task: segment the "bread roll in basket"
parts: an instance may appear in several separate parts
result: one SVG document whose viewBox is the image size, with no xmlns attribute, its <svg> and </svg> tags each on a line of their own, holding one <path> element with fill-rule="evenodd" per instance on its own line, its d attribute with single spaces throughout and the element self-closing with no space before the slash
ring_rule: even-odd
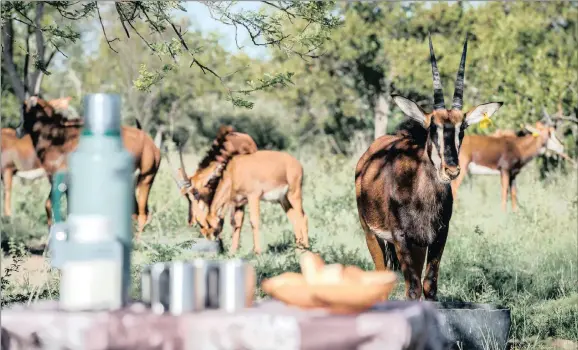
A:
<svg viewBox="0 0 578 350">
<path fill-rule="evenodd" d="M 357 313 L 368 309 L 378 302 L 387 300 L 396 283 L 396 275 L 391 271 L 365 271 L 355 266 L 344 266 L 340 264 L 334 264 L 326 265 L 320 256 L 310 252 L 306 252 L 301 256 L 300 263 L 302 273 L 287 272 L 263 281 L 261 285 L 263 291 L 272 297 L 290 305 L 308 309 L 313 308 L 321 308 L 333 313 Z"/>
</svg>

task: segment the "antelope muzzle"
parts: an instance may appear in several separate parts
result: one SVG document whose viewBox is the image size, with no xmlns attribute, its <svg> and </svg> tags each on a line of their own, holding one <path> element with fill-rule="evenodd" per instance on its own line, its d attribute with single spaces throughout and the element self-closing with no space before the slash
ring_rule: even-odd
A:
<svg viewBox="0 0 578 350">
<path fill-rule="evenodd" d="M 450 180 L 454 180 L 455 179 L 459 176 L 461 169 L 459 165 L 444 165 L 444 174 L 448 176 Z"/>
</svg>

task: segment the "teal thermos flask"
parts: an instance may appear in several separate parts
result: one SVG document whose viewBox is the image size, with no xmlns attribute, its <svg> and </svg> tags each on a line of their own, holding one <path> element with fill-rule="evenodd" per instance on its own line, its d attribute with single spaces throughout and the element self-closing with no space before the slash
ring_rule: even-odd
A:
<svg viewBox="0 0 578 350">
<path fill-rule="evenodd" d="M 116 309 L 126 305 L 129 298 L 131 277 L 132 225 L 131 215 L 134 207 L 134 157 L 125 149 L 121 135 L 121 100 L 119 95 L 98 93 L 87 95 L 84 99 L 84 124 L 77 148 L 68 156 L 68 167 L 66 173 L 57 173 L 53 178 L 52 195 L 54 223 L 51 228 L 50 245 L 52 265 L 61 270 L 60 293 L 60 308 L 70 310 Z M 62 196 L 67 190 L 68 214 L 66 221 L 62 221 L 59 203 Z"/>
</svg>

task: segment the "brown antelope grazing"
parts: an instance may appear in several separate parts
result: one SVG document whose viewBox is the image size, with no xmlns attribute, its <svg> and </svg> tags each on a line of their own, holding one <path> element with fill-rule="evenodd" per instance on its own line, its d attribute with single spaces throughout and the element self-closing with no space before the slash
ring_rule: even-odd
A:
<svg viewBox="0 0 578 350">
<path fill-rule="evenodd" d="M 25 132 L 30 135 L 37 155 L 50 180 L 55 172 L 66 169 L 67 165 L 66 159 L 68 154 L 76 149 L 81 131 L 84 124 L 83 119 L 66 119 L 61 114 L 57 113 L 51 103 L 35 96 L 33 96 L 24 102 L 24 109 L 22 127 Z M 136 184 L 135 212 L 133 216 L 137 221 L 138 225 L 137 240 L 150 219 L 148 207 L 148 199 L 151 187 L 160 165 L 160 151 L 155 145 L 151 137 L 139 128 L 123 126 L 121 131 L 124 147 L 135 156 L 135 169 L 139 171 Z M 46 202 L 47 223 L 50 227 L 52 221 L 51 216 L 52 210 L 49 196 Z M 65 99 L 58 99 L 56 103 L 63 104 Z"/>
<path fill-rule="evenodd" d="M 257 146 L 254 140 L 247 134 L 234 131 L 233 127 L 223 125 L 219 129 L 216 137 L 211 147 L 205 156 L 200 162 L 193 176 L 188 177 L 182 156 L 181 149 L 179 151 L 180 167 L 173 176 L 178 187 L 181 193 L 187 199 L 189 206 L 187 222 L 189 226 L 196 224 L 200 225 L 205 222 L 208 209 L 223 171 L 229 161 L 233 156 L 253 153 L 257 151 Z M 167 158 L 169 165 L 171 161 Z"/>
<path fill-rule="evenodd" d="M 420 299 L 423 291 L 426 300 L 436 300 L 439 267 L 447 237 L 453 202 L 450 184 L 460 173 L 458 154 L 466 128 L 492 116 L 501 106 L 503 102 L 493 102 L 479 105 L 464 113 L 462 109 L 463 103 L 464 76 L 467 46 L 467 37 L 464 44 L 451 109 L 446 109 L 440 77 L 430 35 L 429 43 L 434 92 L 434 110 L 428 114 L 414 102 L 399 95 L 392 96 L 397 105 L 410 119 L 399 125 L 396 135 L 385 135 L 375 140 L 357 163 L 355 177 L 356 195 L 359 218 L 366 235 L 367 245 L 377 270 L 401 267 L 405 280 L 406 298 L 411 300 Z M 422 289 L 421 277 L 427 250 L 427 265 Z"/>
<path fill-rule="evenodd" d="M 249 202 L 250 219 L 253 230 L 254 248 L 255 253 L 260 254 L 259 231 L 259 201 L 280 202 L 293 226 L 298 245 L 308 246 L 307 218 L 302 207 L 302 186 L 303 170 L 301 164 L 287 153 L 272 151 L 257 151 L 257 147 L 252 138 L 246 134 L 234 132 L 232 128 L 222 126 L 212 148 L 200 163 L 195 175 L 187 177 L 180 152 L 181 166 L 175 179 L 182 193 L 188 197 L 190 210 L 188 219 L 201 227 L 201 233 L 209 239 L 217 239 L 222 229 L 224 211 L 227 205 L 233 205 L 231 213 L 231 225 L 233 229 L 233 237 L 230 252 L 234 253 L 238 250 L 241 229 L 243 222 L 245 205 Z"/>
<path fill-rule="evenodd" d="M 4 187 L 4 215 L 8 217 L 12 215 L 11 206 L 11 194 L 13 177 L 16 176 L 29 180 L 33 180 L 45 176 L 46 174 L 39 160 L 36 155 L 30 136 L 26 135 L 21 139 L 18 138 L 14 129 L 8 128 L 1 128 L 1 177 Z"/>
<path fill-rule="evenodd" d="M 535 157 L 549 150 L 559 154 L 564 154 L 564 147 L 556 137 L 554 128 L 539 121 L 533 127 L 527 124 L 524 128 L 532 134 L 521 136 L 509 136 L 496 137 L 480 135 L 465 135 L 459 155 L 459 165 L 463 171 L 452 183 L 452 192 L 455 200 L 457 196 L 457 191 L 467 172 L 472 170 L 478 173 L 486 169 L 485 174 L 499 173 L 501 177 L 502 197 L 501 206 L 502 210 L 506 211 L 507 196 L 509 191 L 513 211 L 517 211 L 517 190 L 515 181 L 522 168 Z"/>
<path fill-rule="evenodd" d="M 231 250 L 232 253 L 236 252 L 239 242 L 240 233 L 243 221 L 245 204 L 249 204 L 249 217 L 253 232 L 254 252 L 259 255 L 261 251 L 259 240 L 260 201 L 277 202 L 282 206 L 293 227 L 298 246 L 309 247 L 308 240 L 307 217 L 303 210 L 302 197 L 303 168 L 299 161 L 288 153 L 269 150 L 260 150 L 250 154 L 236 156 L 231 159 L 225 169 L 217 187 L 208 211 L 206 222 L 201 224 L 201 233 L 209 239 L 217 239 L 222 229 L 226 206 L 231 205 L 233 209 L 232 220 L 234 231 Z"/>
</svg>

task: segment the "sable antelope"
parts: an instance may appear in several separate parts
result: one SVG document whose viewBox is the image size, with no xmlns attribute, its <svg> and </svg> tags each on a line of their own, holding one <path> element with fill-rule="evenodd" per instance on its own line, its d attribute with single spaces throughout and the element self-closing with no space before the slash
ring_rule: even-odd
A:
<svg viewBox="0 0 578 350">
<path fill-rule="evenodd" d="M 396 269 L 400 266 L 405 279 L 406 299 L 420 299 L 422 292 L 427 300 L 436 300 L 439 267 L 447 237 L 453 202 L 450 184 L 460 173 L 458 156 L 464 133 L 467 127 L 479 122 L 485 117 L 491 117 L 501 106 L 503 102 L 493 102 L 479 105 L 466 112 L 462 112 L 465 64 L 467 49 L 467 37 L 464 43 L 451 109 L 446 109 L 440 77 L 430 35 L 429 44 L 434 92 L 434 110 L 428 114 L 414 102 L 404 97 L 395 94 L 391 97 L 409 119 L 400 125 L 395 135 L 385 135 L 375 140 L 357 163 L 355 177 L 357 206 L 361 225 L 366 235 L 367 245 L 377 270 Z M 427 250 L 427 265 L 422 289 L 421 277 Z"/>
<path fill-rule="evenodd" d="M 521 136 L 507 136 L 497 137 L 478 135 L 466 135 L 463 140 L 459 155 L 459 166 L 464 170 L 452 183 L 452 192 L 455 200 L 457 196 L 457 191 L 469 169 L 484 169 L 486 174 L 498 173 L 501 175 L 502 197 L 501 208 L 505 212 L 508 192 L 510 192 L 511 203 L 513 212 L 517 210 L 517 190 L 515 181 L 522 168 L 535 157 L 549 150 L 559 154 L 564 154 L 564 147 L 556 137 L 554 128 L 539 121 L 533 127 L 527 124 L 524 128 L 532 134 Z"/>
<path fill-rule="evenodd" d="M 1 133 L 1 177 L 4 187 L 4 215 L 8 217 L 12 215 L 11 206 L 11 194 L 13 177 L 16 176 L 29 180 L 33 180 L 45 176 L 46 174 L 36 155 L 30 136 L 25 136 L 21 139 L 18 138 L 14 129 L 6 128 L 2 128 Z"/>
<path fill-rule="evenodd" d="M 188 177 L 182 156 L 182 151 L 179 147 L 179 157 L 181 167 L 177 169 L 173 177 L 181 193 L 187 200 L 189 205 L 187 225 L 200 224 L 206 220 L 207 209 L 211 202 L 215 191 L 224 169 L 231 158 L 236 155 L 253 153 L 257 151 L 257 146 L 255 142 L 248 134 L 236 132 L 233 127 L 222 125 L 219 129 L 211 147 L 205 156 L 200 162 L 193 176 Z M 170 164 L 168 157 L 166 161 Z"/>
<path fill-rule="evenodd" d="M 240 233 L 243 221 L 245 204 L 249 205 L 250 222 L 253 230 L 254 252 L 259 255 L 261 251 L 259 240 L 260 201 L 277 202 L 282 206 L 293 227 L 297 244 L 304 247 L 308 247 L 308 240 L 307 217 L 303 210 L 302 197 L 303 168 L 299 161 L 288 153 L 268 150 L 260 150 L 250 154 L 236 156 L 231 159 L 225 169 L 214 194 L 205 222 L 201 224 L 201 233 L 209 239 L 217 239 L 222 230 L 225 208 L 228 204 L 233 206 L 232 219 L 232 225 L 234 229 L 231 253 L 236 252 L 239 242 Z"/>
<path fill-rule="evenodd" d="M 188 218 L 201 227 L 201 234 L 210 239 L 217 239 L 222 229 L 225 206 L 232 204 L 234 209 L 231 213 L 231 225 L 234 230 L 230 253 L 235 253 L 238 249 L 240 234 L 244 217 L 244 207 L 248 202 L 250 211 L 250 218 L 253 229 L 254 250 L 258 255 L 261 251 L 259 241 L 259 202 L 262 200 L 280 203 L 293 225 L 297 243 L 308 247 L 307 219 L 302 207 L 302 186 L 303 170 L 299 161 L 286 153 L 274 151 L 257 151 L 256 145 L 250 136 L 222 127 L 209 153 L 201 162 L 194 176 L 189 178 L 183 170 L 182 156 L 179 152 L 181 160 L 181 171 L 175 178 L 176 184 L 186 184 L 180 186 L 182 193 L 186 193 L 191 210 Z M 220 160 L 218 155 L 224 156 Z"/>
<path fill-rule="evenodd" d="M 55 172 L 67 169 L 66 158 L 68 154 L 76 149 L 81 129 L 84 124 L 83 119 L 67 119 L 55 111 L 54 107 L 46 101 L 33 95 L 23 103 L 23 119 L 21 124 L 24 131 L 30 135 L 37 155 L 50 180 Z M 146 133 L 138 128 L 123 126 L 121 131 L 124 147 L 135 156 L 135 167 L 139 172 L 136 184 L 135 212 L 133 216 L 137 221 L 138 225 L 137 240 L 150 219 L 148 207 L 148 198 L 151 187 L 160 165 L 160 151 L 155 145 L 151 137 Z M 50 197 L 48 197 L 45 205 L 49 227 L 52 222 L 51 216 L 52 212 Z M 61 98 L 57 103 L 65 103 Z"/>
</svg>

